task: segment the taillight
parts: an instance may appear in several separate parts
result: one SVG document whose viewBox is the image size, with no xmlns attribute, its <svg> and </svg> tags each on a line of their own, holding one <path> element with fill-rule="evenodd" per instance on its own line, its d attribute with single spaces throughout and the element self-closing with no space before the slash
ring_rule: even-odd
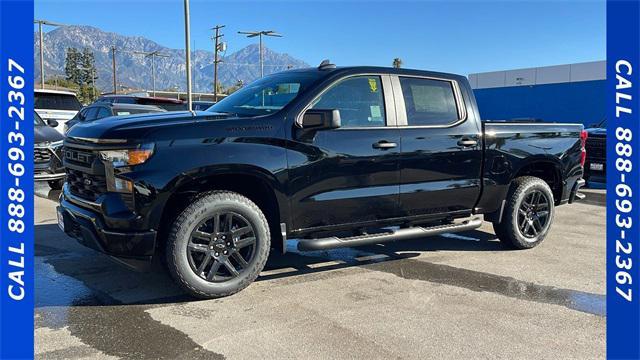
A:
<svg viewBox="0 0 640 360">
<path fill-rule="evenodd" d="M 586 161 L 586 142 L 588 137 L 588 133 L 586 130 L 582 130 L 580 135 L 581 147 L 581 156 L 580 163 L 583 168 Z"/>
</svg>

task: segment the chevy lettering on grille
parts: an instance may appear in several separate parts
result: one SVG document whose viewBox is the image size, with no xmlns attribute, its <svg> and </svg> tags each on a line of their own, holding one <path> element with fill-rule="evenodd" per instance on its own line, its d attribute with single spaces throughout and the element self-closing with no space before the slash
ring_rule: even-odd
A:
<svg viewBox="0 0 640 360">
<path fill-rule="evenodd" d="M 91 163 L 93 159 L 93 155 L 89 153 L 82 152 L 70 149 L 66 149 L 65 152 L 65 159 L 72 161 L 77 162 L 88 164 L 90 164 Z"/>
</svg>

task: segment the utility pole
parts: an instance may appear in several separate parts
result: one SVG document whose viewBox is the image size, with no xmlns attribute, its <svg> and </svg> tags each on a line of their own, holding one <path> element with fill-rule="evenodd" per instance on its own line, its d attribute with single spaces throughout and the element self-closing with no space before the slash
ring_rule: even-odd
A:
<svg viewBox="0 0 640 360">
<path fill-rule="evenodd" d="M 113 91 L 114 95 L 117 94 L 117 89 L 116 70 L 116 47 L 114 46 L 111 47 L 112 58 L 112 62 L 113 82 Z"/>
<path fill-rule="evenodd" d="M 34 23 L 38 23 L 39 35 L 39 41 L 40 71 L 40 88 L 44 90 L 44 83 L 45 79 L 44 72 L 44 51 L 43 34 L 42 27 L 43 25 L 58 26 L 63 26 L 63 24 L 56 23 L 45 20 L 34 20 Z"/>
<path fill-rule="evenodd" d="M 217 81 L 218 77 L 218 64 L 220 61 L 218 55 L 219 51 L 226 51 L 226 44 L 219 41 L 224 35 L 220 34 L 220 30 L 226 26 L 224 25 L 217 25 L 211 29 L 215 30 L 214 41 L 214 80 L 213 84 L 214 102 L 218 101 Z"/>
<path fill-rule="evenodd" d="M 263 43 L 262 36 L 282 37 L 282 35 L 275 32 L 271 30 L 264 30 L 260 31 L 239 31 L 238 34 L 245 34 L 249 38 L 259 36 L 259 50 L 260 70 L 261 78 L 264 77 L 264 73 L 263 50 Z"/>
<path fill-rule="evenodd" d="M 136 54 L 144 55 L 146 57 L 150 57 L 151 59 L 152 71 L 152 97 L 153 95 L 155 98 L 156 91 L 155 66 L 155 58 L 158 57 L 170 57 L 167 55 L 159 53 L 159 50 L 155 50 L 157 51 L 150 52 L 134 51 L 135 55 Z"/>
<path fill-rule="evenodd" d="M 192 90 L 191 67 L 191 63 L 190 40 L 190 11 L 189 0 L 184 0 L 184 6 L 185 28 L 185 45 L 186 65 L 187 87 L 187 99 L 188 111 L 193 111 L 192 104 Z"/>
</svg>

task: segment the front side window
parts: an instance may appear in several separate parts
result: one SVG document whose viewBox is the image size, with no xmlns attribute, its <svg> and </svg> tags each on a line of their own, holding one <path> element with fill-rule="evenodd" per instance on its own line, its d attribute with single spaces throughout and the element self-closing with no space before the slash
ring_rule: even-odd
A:
<svg viewBox="0 0 640 360">
<path fill-rule="evenodd" d="M 454 90 L 451 82 L 442 80 L 438 80 L 417 78 L 400 77 L 400 82 L 402 89 L 405 105 L 408 126 L 445 125 L 451 124 L 459 120 L 459 115 L 456 103 Z"/>
<path fill-rule="evenodd" d="M 336 109 L 340 111 L 341 122 L 343 127 L 365 127 L 386 126 L 384 97 L 382 91 L 381 81 L 379 76 L 358 76 L 342 80 L 335 84 L 314 101 L 312 109 L 332 110 Z"/>
</svg>

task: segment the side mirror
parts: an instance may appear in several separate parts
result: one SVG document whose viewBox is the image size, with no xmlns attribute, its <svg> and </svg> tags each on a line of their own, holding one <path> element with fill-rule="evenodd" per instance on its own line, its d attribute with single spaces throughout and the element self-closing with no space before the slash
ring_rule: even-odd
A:
<svg viewBox="0 0 640 360">
<path fill-rule="evenodd" d="M 341 127 L 341 122 L 340 111 L 336 109 L 330 110 L 311 109 L 306 111 L 303 115 L 302 122 L 302 128 L 305 129 L 314 130 L 335 129 Z"/>
<path fill-rule="evenodd" d="M 55 127 L 54 128 L 58 126 L 59 125 L 58 121 L 57 121 L 53 119 L 48 119 L 47 121 L 47 125 L 51 127 Z"/>
</svg>

